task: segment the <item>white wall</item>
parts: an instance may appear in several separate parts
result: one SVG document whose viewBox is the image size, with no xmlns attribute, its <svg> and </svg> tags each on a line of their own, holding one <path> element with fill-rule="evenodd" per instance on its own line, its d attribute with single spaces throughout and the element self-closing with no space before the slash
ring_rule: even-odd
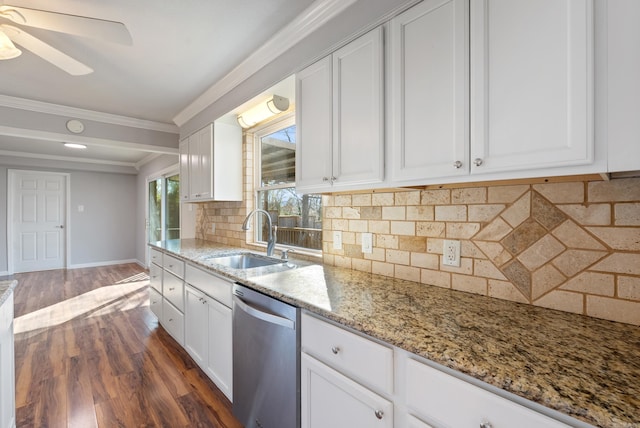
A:
<svg viewBox="0 0 640 428">
<path fill-rule="evenodd" d="M 137 194 L 136 175 L 73 170 L 43 165 L 28 167 L 19 163 L 9 162 L 6 158 L 0 157 L 0 242 L 7 244 L 0 246 L 0 273 L 8 271 L 7 236 L 7 183 L 8 169 L 63 172 L 70 174 L 70 186 L 69 203 L 71 208 L 70 215 L 69 233 L 70 259 L 68 263 L 70 267 L 77 267 L 110 264 L 117 262 L 136 260 L 136 226 L 132 219 L 135 215 Z M 78 212 L 78 205 L 84 205 L 84 212 Z"/>
</svg>

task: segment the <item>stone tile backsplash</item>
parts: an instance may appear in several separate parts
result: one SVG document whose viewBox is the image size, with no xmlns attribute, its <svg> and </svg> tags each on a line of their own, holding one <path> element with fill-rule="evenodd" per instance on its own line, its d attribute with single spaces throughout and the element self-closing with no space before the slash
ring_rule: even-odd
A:
<svg viewBox="0 0 640 428">
<path fill-rule="evenodd" d="M 325 263 L 423 283 L 622 322 L 640 325 L 640 177 L 605 181 L 505 185 L 429 190 L 372 191 L 364 193 L 323 195 L 323 251 Z M 443 239 L 461 240 L 461 267 L 450 267 L 442 264 Z M 361 252 L 361 237 L 363 232 L 373 233 L 373 251 L 369 255 Z M 339 250 L 333 249 L 333 231 L 342 231 L 343 248 Z"/>
</svg>

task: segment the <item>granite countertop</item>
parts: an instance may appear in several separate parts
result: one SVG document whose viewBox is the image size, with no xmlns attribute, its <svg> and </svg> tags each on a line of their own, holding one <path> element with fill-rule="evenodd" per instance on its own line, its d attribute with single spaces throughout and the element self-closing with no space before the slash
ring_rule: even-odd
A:
<svg viewBox="0 0 640 428">
<path fill-rule="evenodd" d="M 502 389 L 596 426 L 605 427 L 640 427 L 640 328 L 633 326 L 552 310 L 340 268 L 304 263 L 294 269 L 257 268 L 248 273 L 213 265 L 207 259 L 214 255 L 230 253 L 239 249 L 196 240 L 177 240 L 157 243 L 158 247 L 272 296 L 293 304 Z"/>
<path fill-rule="evenodd" d="M 0 305 L 1 305 L 7 300 L 9 296 L 17 285 L 17 281 L 15 280 L 0 280 Z"/>
</svg>

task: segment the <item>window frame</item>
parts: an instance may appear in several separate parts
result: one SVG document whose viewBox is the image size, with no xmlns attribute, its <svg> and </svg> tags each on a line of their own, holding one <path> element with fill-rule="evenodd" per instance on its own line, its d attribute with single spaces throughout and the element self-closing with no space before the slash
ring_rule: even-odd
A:
<svg viewBox="0 0 640 428">
<path fill-rule="evenodd" d="M 250 130 L 253 138 L 253 152 L 254 156 L 253 169 L 253 204 L 256 209 L 259 205 L 259 192 L 264 191 L 292 188 L 296 189 L 296 182 L 270 185 L 271 186 L 261 186 L 262 172 L 261 139 L 266 136 L 296 124 L 295 112 L 290 112 L 279 116 L 265 124 L 256 126 Z M 314 255 L 322 255 L 322 249 L 315 249 L 276 242 L 276 249 L 293 249 L 298 253 Z M 253 243 L 262 245 L 266 245 L 266 241 L 261 239 L 258 216 L 254 215 L 252 228 L 253 232 Z"/>
</svg>

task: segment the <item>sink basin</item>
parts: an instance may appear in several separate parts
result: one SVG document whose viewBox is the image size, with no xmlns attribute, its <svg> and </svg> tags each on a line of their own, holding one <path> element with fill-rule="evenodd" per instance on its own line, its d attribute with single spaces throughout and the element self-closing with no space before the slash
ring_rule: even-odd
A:
<svg viewBox="0 0 640 428">
<path fill-rule="evenodd" d="M 226 266 L 233 269 L 248 269 L 276 265 L 281 264 L 287 261 L 253 254 L 244 253 L 242 254 L 238 254 L 226 256 L 213 257 L 208 260 L 216 264 Z"/>
</svg>

